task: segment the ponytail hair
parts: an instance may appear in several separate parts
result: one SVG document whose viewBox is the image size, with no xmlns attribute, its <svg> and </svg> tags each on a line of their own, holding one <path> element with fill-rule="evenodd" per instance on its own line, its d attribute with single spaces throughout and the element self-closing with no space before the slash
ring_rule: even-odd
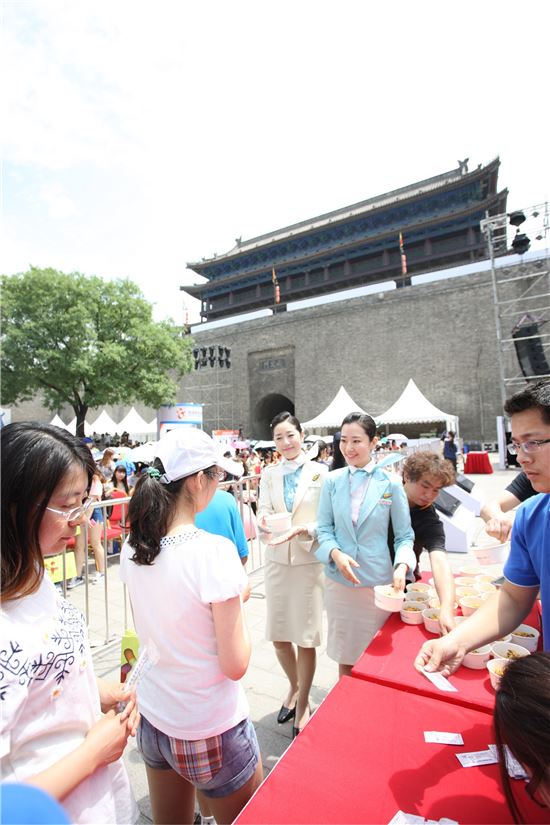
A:
<svg viewBox="0 0 550 825">
<path fill-rule="evenodd" d="M 128 541 L 135 554 L 130 559 L 140 565 L 152 565 L 156 557 L 160 552 L 160 541 L 166 534 L 177 505 L 181 490 L 185 483 L 185 478 L 165 484 L 159 482 L 159 477 L 165 473 L 165 469 L 160 459 L 155 458 L 153 465 L 142 473 L 136 484 L 134 494 L 129 503 L 128 516 L 130 527 Z"/>
</svg>

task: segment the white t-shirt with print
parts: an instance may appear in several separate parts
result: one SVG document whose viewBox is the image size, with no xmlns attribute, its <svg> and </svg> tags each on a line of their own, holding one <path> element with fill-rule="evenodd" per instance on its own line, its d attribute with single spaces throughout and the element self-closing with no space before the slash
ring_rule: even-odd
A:
<svg viewBox="0 0 550 825">
<path fill-rule="evenodd" d="M 98 689 L 94 674 L 84 617 L 77 609 L 59 595 L 46 574 L 38 590 L 32 594 L 10 602 L 4 602 L 1 612 L 0 643 L 0 752 L 2 781 L 21 782 L 49 767 L 81 744 L 91 726 L 101 715 Z M 124 766 L 120 760 L 101 768 L 82 782 L 60 802 L 72 823 L 134 823 L 139 815 Z"/>
<path fill-rule="evenodd" d="M 139 565 L 131 561 L 134 551 L 126 540 L 121 553 L 120 577 L 128 586 L 137 632 L 141 646 L 152 640 L 159 653 L 158 663 L 144 673 L 137 689 L 140 712 L 158 729 L 167 735 L 179 739 L 194 740 L 218 735 L 233 727 L 249 715 L 249 708 L 242 684 L 226 677 L 220 669 L 211 604 L 225 601 L 241 594 L 246 586 L 247 578 L 234 544 L 227 538 L 211 534 L 190 525 L 176 535 L 161 539 L 161 550 L 152 565 Z"/>
</svg>

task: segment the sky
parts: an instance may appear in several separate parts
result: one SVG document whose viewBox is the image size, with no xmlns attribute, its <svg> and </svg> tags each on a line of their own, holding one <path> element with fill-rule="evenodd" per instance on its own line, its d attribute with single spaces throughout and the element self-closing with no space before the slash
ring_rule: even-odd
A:
<svg viewBox="0 0 550 825">
<path fill-rule="evenodd" d="M 538 204 L 550 198 L 548 135 L 548 40 L 550 5 L 546 0 L 475 0 L 395 0 L 383 4 L 368 0 L 253 0 L 94 0 L 2 0 L 0 57 L 3 78 L 0 274 L 14 274 L 35 266 L 136 281 L 155 308 L 155 318 L 171 317 L 178 323 L 197 320 L 197 302 L 184 295 L 179 287 L 202 280 L 185 265 L 232 249 L 237 237 L 250 238 L 457 167 L 458 159 L 470 158 L 470 169 L 501 156 L 499 187 L 509 189 L 508 209 Z"/>
</svg>

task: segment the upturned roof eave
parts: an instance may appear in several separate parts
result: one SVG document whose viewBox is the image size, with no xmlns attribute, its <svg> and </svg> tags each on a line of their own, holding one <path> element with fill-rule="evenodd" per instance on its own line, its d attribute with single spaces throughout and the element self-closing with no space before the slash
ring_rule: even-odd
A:
<svg viewBox="0 0 550 825">
<path fill-rule="evenodd" d="M 219 279 L 209 280 L 205 283 L 196 285 L 192 288 L 185 287 L 185 291 L 197 297 L 203 294 L 204 290 L 211 286 L 219 287 L 236 283 L 245 278 L 254 277 L 269 268 L 264 265 L 253 270 Z M 468 209 L 453 213 L 452 218 L 459 218 L 480 210 L 490 208 L 491 204 L 497 202 L 502 198 L 508 196 L 508 189 L 503 189 L 476 205 Z M 439 219 L 430 219 L 403 227 L 403 231 L 415 231 L 435 222 Z M 318 258 L 326 256 L 328 250 L 324 250 L 304 256 L 298 260 L 308 263 L 314 262 Z M 375 236 L 371 241 L 378 241 L 396 234 L 396 230 L 392 228 Z M 348 244 L 344 244 L 338 247 L 338 251 L 343 252 L 348 251 L 364 241 L 355 241 Z M 298 261 L 276 264 L 275 265 L 278 270 L 287 266 L 296 266 Z"/>
<path fill-rule="evenodd" d="M 246 240 L 224 254 L 198 262 L 187 262 L 186 267 L 206 277 L 203 271 L 214 263 L 219 263 L 250 251 L 276 243 L 290 236 L 294 238 L 327 225 L 337 225 L 367 212 L 375 213 L 392 206 L 397 202 L 404 203 L 418 199 L 430 192 L 440 191 L 466 181 L 471 182 L 492 173 L 501 164 L 498 156 L 489 163 L 463 175 L 457 169 L 374 197 L 279 229 L 269 233 Z M 423 185 L 431 188 L 421 189 Z M 442 184 L 436 185 L 440 179 Z"/>
</svg>

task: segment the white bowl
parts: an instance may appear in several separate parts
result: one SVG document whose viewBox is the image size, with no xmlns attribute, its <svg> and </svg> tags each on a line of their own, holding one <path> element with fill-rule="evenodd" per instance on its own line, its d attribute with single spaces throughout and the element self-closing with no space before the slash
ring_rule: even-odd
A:
<svg viewBox="0 0 550 825">
<path fill-rule="evenodd" d="M 459 572 L 460 576 L 469 577 L 476 577 L 481 574 L 482 574 L 482 570 L 480 566 L 476 565 L 471 565 L 460 568 Z"/>
<path fill-rule="evenodd" d="M 454 578 L 455 586 L 474 587 L 475 577 L 459 576 Z"/>
<path fill-rule="evenodd" d="M 441 605 L 440 602 L 439 597 L 435 596 L 431 598 L 430 598 L 427 604 L 428 607 L 436 609 L 439 609 Z M 454 602 L 453 606 L 453 610 L 456 611 L 458 607 L 458 603 Z"/>
<path fill-rule="evenodd" d="M 510 663 L 510 660 L 499 658 L 489 659 L 486 665 L 489 674 L 491 685 L 496 692 L 499 688 L 503 672 Z"/>
<path fill-rule="evenodd" d="M 423 623 L 423 611 L 426 607 L 424 602 L 418 602 L 407 600 L 405 600 L 400 612 L 401 619 L 405 624 L 418 625 Z"/>
<path fill-rule="evenodd" d="M 373 587 L 375 598 L 375 605 L 383 610 L 390 612 L 399 612 L 404 602 L 404 592 L 395 591 L 392 585 L 378 585 Z"/>
<path fill-rule="evenodd" d="M 459 602 L 462 612 L 464 616 L 469 616 L 473 614 L 480 606 L 482 602 L 481 596 L 465 596 L 460 599 Z"/>
<path fill-rule="evenodd" d="M 537 650 L 540 634 L 538 630 L 526 624 L 522 624 L 511 633 L 511 641 L 516 644 L 525 648 L 531 652 L 535 652 Z M 529 635 L 520 635 L 522 634 L 531 634 Z"/>
<path fill-rule="evenodd" d="M 410 591 L 405 593 L 405 601 L 411 601 L 426 602 L 425 606 L 427 605 L 430 598 L 429 592 L 419 591 Z"/>
<path fill-rule="evenodd" d="M 478 593 L 482 594 L 486 594 L 496 592 L 497 588 L 489 582 L 481 581 L 475 581 L 475 587 Z"/>
<path fill-rule="evenodd" d="M 493 644 L 497 642 L 511 642 L 512 640 L 512 634 L 507 634 L 505 636 L 495 640 L 496 641 L 491 644 Z"/>
<path fill-rule="evenodd" d="M 509 554 L 510 549 L 510 545 L 508 542 L 503 544 L 493 545 L 488 544 L 472 548 L 478 562 L 482 565 L 493 564 L 503 564 L 506 560 Z"/>
<path fill-rule="evenodd" d="M 515 659 L 530 655 L 530 651 L 523 646 L 510 642 L 497 641 L 491 644 L 492 657 L 505 659 L 510 661 Z"/>
<path fill-rule="evenodd" d="M 291 530 L 292 526 L 292 515 L 289 513 L 277 513 L 266 515 L 266 523 L 271 533 L 275 535 L 281 535 Z"/>
<path fill-rule="evenodd" d="M 428 593 L 431 590 L 430 585 L 420 581 L 416 582 L 412 582 L 406 585 L 406 591 L 409 592 L 415 591 Z"/>
<path fill-rule="evenodd" d="M 466 667 L 472 669 L 484 669 L 491 658 L 491 645 L 484 645 L 466 654 L 462 663 Z"/>
<path fill-rule="evenodd" d="M 439 635 L 441 631 L 439 623 L 439 609 L 429 608 L 422 612 L 422 615 L 425 628 L 428 632 Z"/>
<path fill-rule="evenodd" d="M 456 593 L 457 597 L 462 598 L 466 596 L 474 596 L 478 595 L 478 591 L 473 587 L 460 586 L 456 588 Z"/>
<path fill-rule="evenodd" d="M 475 576 L 475 580 L 477 584 L 479 582 L 483 582 L 490 583 L 491 584 L 495 577 L 495 576 L 484 573 Z"/>
</svg>

